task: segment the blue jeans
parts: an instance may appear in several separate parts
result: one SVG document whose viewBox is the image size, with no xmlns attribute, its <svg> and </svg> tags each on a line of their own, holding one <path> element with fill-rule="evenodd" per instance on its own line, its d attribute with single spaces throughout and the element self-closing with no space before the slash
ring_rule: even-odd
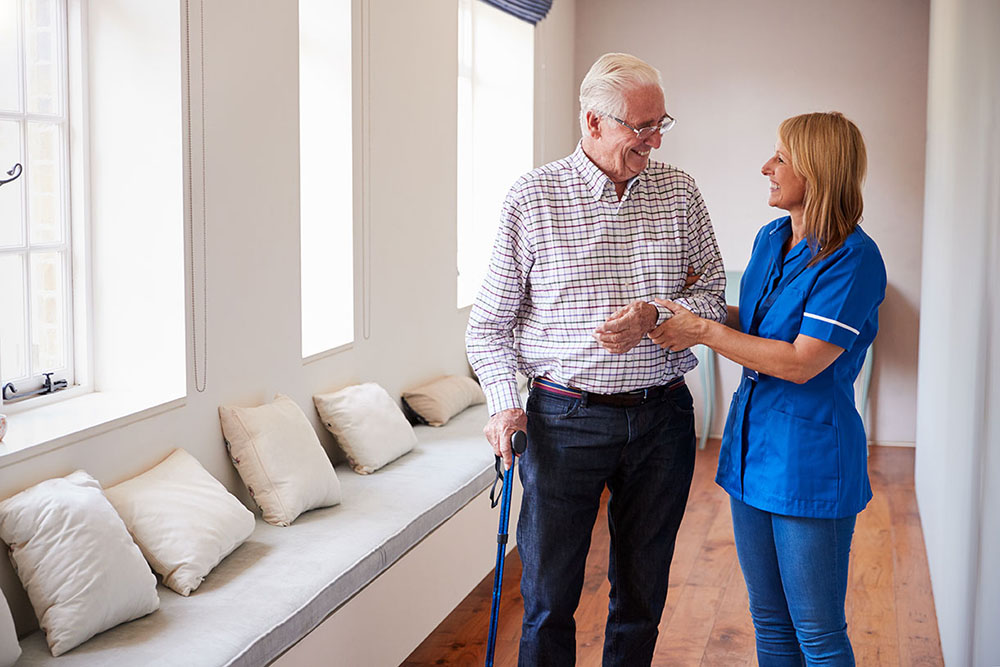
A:
<svg viewBox="0 0 1000 667">
<path fill-rule="evenodd" d="M 669 568 L 676 535 L 688 497 L 695 457 L 693 405 L 690 393 L 684 385 L 639 407 L 623 408 L 589 404 L 588 399 L 559 396 L 534 388 L 526 404 L 528 448 L 518 462 L 524 491 L 517 533 L 519 552 L 523 566 L 521 582 L 524 613 L 518 665 L 574 665 L 576 644 L 574 614 L 580 598 L 591 535 L 605 485 L 610 491 L 608 514 L 610 533 L 609 579 L 611 588 L 604 647 L 604 665 L 650 665 L 667 592 Z"/>
<path fill-rule="evenodd" d="M 734 532 L 739 559 L 749 594 L 750 609 L 755 629 L 759 667 L 799 667 L 803 665 L 853 666 L 855 662 L 846 629 L 845 607 L 849 554 L 856 516 L 837 519 L 821 519 L 786 516 L 758 510 L 731 497 Z"/>
</svg>

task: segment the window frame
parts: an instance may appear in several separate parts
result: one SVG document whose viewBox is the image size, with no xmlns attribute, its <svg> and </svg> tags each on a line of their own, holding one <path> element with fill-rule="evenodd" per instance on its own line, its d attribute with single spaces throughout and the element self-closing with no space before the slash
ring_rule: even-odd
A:
<svg viewBox="0 0 1000 667">
<path fill-rule="evenodd" d="M 89 296 L 86 277 L 88 261 L 85 239 L 85 195 L 82 186 L 85 161 L 85 126 L 81 122 L 84 100 L 75 99 L 76 95 L 85 90 L 80 81 L 84 73 L 81 24 L 84 15 L 83 0 L 54 0 L 56 21 L 55 38 L 58 69 L 57 89 L 59 97 L 55 114 L 45 114 L 27 111 L 27 47 L 26 24 L 29 0 L 18 0 L 18 112 L 0 111 L 0 119 L 18 123 L 21 146 L 17 159 L 24 165 L 29 163 L 28 127 L 31 122 L 45 122 L 56 126 L 59 135 L 60 181 L 59 203 L 61 230 L 61 242 L 37 243 L 32 241 L 30 231 L 30 169 L 25 168 L 21 188 L 21 244 L 0 249 L 0 255 L 20 255 L 25 276 L 23 301 L 28 374 L 15 378 L 4 372 L 2 383 L 14 382 L 20 395 L 43 387 L 43 368 L 36 368 L 30 350 L 34 338 L 32 316 L 34 295 L 31 272 L 31 255 L 38 252 L 57 252 L 61 254 L 62 309 L 64 366 L 53 370 L 53 380 L 67 380 L 67 389 L 48 394 L 32 396 L 13 403 L 3 402 L 3 411 L 11 413 L 79 395 L 89 390 L 86 381 L 89 358 L 87 327 Z M 81 152 L 73 149 L 82 137 Z"/>
</svg>

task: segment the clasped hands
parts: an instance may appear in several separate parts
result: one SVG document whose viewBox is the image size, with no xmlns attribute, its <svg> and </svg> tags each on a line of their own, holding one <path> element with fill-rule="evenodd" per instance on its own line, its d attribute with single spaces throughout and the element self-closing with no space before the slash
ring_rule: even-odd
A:
<svg viewBox="0 0 1000 667">
<path fill-rule="evenodd" d="M 682 305 L 669 300 L 655 299 L 657 303 L 667 308 L 672 313 L 670 317 L 657 326 L 658 312 L 652 304 L 642 301 L 635 301 L 618 310 L 596 329 L 592 335 L 602 347 L 614 354 L 622 354 L 634 348 L 646 336 L 662 348 L 669 351 L 680 351 L 686 349 L 699 342 L 704 329 L 703 325 L 705 321 Z"/>
</svg>

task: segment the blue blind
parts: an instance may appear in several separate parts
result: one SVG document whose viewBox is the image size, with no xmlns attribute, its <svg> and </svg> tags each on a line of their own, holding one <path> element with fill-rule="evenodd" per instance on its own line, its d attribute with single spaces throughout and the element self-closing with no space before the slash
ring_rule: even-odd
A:
<svg viewBox="0 0 1000 667">
<path fill-rule="evenodd" d="M 519 18 L 529 22 L 535 24 L 546 16 L 551 7 L 552 0 L 482 0 L 485 2 Z"/>
</svg>

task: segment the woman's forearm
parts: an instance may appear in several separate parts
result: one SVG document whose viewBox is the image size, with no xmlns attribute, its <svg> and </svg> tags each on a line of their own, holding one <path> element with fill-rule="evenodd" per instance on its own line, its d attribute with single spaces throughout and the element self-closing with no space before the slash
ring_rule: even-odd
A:
<svg viewBox="0 0 1000 667">
<path fill-rule="evenodd" d="M 741 330 L 741 326 L 739 316 L 739 306 L 731 306 L 727 306 L 727 318 L 725 325 L 730 328 L 739 331 Z"/>
<path fill-rule="evenodd" d="M 764 374 L 800 384 L 810 380 L 836 359 L 844 349 L 830 343 L 806 336 L 799 335 L 793 343 L 748 335 L 728 326 L 708 320 L 703 320 L 704 327 L 701 342 L 732 361 Z"/>
</svg>

